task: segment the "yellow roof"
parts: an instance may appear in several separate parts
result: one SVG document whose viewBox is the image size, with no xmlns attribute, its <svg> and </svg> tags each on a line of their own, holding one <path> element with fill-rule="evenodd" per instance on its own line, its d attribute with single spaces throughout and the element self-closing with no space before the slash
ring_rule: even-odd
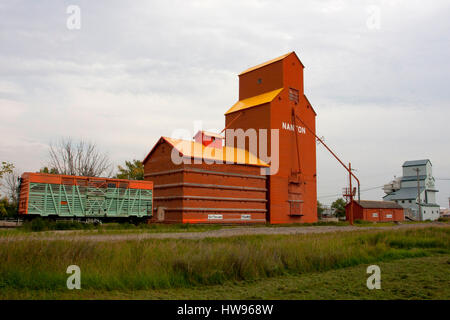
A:
<svg viewBox="0 0 450 320">
<path fill-rule="evenodd" d="M 294 53 L 294 51 L 290 52 L 277 58 L 273 59 L 258 65 L 250 68 L 240 73 L 239 75 L 245 74 L 245 73 L 258 69 L 262 67 L 270 64 L 281 60 L 283 59 L 292 53 Z"/>
<path fill-rule="evenodd" d="M 207 147 L 200 143 L 194 141 L 190 141 L 165 137 L 161 137 L 164 139 L 176 149 L 184 156 L 194 158 L 219 162 L 220 163 L 231 163 L 252 165 L 268 167 L 268 164 L 246 150 L 238 148 L 226 147 L 227 146 L 221 148 Z"/>
<path fill-rule="evenodd" d="M 237 111 L 249 108 L 260 105 L 262 104 L 271 102 L 283 89 L 284 88 L 280 88 L 275 90 L 268 92 L 239 101 L 232 106 L 225 114 L 229 114 Z"/>
</svg>

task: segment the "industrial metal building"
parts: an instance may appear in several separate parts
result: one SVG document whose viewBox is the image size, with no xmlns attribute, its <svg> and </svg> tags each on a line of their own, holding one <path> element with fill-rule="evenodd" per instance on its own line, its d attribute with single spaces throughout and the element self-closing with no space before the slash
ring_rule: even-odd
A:
<svg viewBox="0 0 450 320">
<path fill-rule="evenodd" d="M 382 187 L 386 194 L 383 198 L 384 200 L 393 201 L 405 208 L 405 213 L 407 217 L 413 220 L 437 220 L 440 216 L 440 207 L 436 202 L 436 194 L 438 191 L 435 186 L 435 180 L 432 174 L 432 165 L 429 159 L 419 160 L 405 161 L 402 167 L 403 175 Z"/>
<path fill-rule="evenodd" d="M 268 176 L 267 184 L 268 188 L 268 222 L 273 223 L 280 223 L 317 222 L 317 216 L 316 159 L 315 119 L 316 114 L 312 106 L 304 94 L 303 73 L 304 66 L 295 53 L 291 52 L 285 55 L 255 67 L 246 70 L 239 75 L 239 101 L 225 113 L 226 129 L 279 129 L 279 169 L 277 174 Z M 270 135 L 267 149 L 271 150 Z"/>
<path fill-rule="evenodd" d="M 196 134 L 193 141 L 181 140 L 161 137 L 144 160 L 145 179 L 154 181 L 154 204 L 156 212 L 155 219 L 166 222 L 201 223 L 300 223 L 317 221 L 316 164 L 315 111 L 304 94 L 303 87 L 303 71 L 304 67 L 294 51 L 285 55 L 244 71 L 239 76 L 239 99 L 225 114 L 225 138 L 218 134 L 201 131 Z M 228 136 L 228 131 L 243 129 L 246 135 L 251 130 L 266 129 L 268 133 L 265 137 L 268 141 L 264 151 L 260 149 L 264 144 L 260 135 L 256 135 L 257 149 L 250 146 L 250 135 L 244 140 L 244 145 L 239 145 L 236 136 Z M 270 132 L 276 132 L 279 138 L 274 142 Z M 273 163 L 275 152 L 279 155 L 277 164 Z"/>
</svg>

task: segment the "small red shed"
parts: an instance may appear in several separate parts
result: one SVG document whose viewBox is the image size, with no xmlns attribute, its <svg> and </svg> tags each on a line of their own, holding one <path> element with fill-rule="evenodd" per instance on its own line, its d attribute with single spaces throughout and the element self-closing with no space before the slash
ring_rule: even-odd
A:
<svg viewBox="0 0 450 320">
<path fill-rule="evenodd" d="M 225 138 L 221 135 L 216 133 L 204 131 L 198 131 L 196 135 L 194 137 L 194 141 L 198 143 L 202 144 L 206 147 L 222 148 L 223 144 L 223 139 Z"/>
<path fill-rule="evenodd" d="M 363 220 L 376 222 L 399 221 L 404 221 L 404 208 L 398 204 L 392 201 L 381 201 L 363 200 L 358 201 L 353 201 L 353 214 L 354 220 Z M 346 219 L 349 220 L 350 212 L 350 202 L 346 206 Z"/>
</svg>

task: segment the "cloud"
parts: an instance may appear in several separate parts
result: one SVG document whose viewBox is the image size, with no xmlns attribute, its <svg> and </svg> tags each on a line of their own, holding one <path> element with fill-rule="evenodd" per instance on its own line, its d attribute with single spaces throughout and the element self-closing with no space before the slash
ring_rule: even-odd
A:
<svg viewBox="0 0 450 320">
<path fill-rule="evenodd" d="M 403 160 L 430 157 L 437 177 L 450 177 L 447 123 L 449 116 L 450 92 L 447 88 L 450 75 L 448 60 L 450 22 L 447 17 L 450 6 L 445 0 L 425 4 L 421 1 L 278 1 L 165 1 L 89 1 L 41 2 L 16 1 L 0 5 L 0 75 L 0 113 L 9 120 L 0 125 L 0 156 L 26 170 L 36 170 L 45 163 L 47 146 L 52 139 L 68 135 L 92 140 L 108 152 L 116 163 L 132 158 L 143 158 L 159 137 L 179 128 L 192 130 L 194 121 L 202 120 L 205 127 L 221 129 L 224 124 L 223 113 L 238 99 L 238 74 L 246 68 L 294 50 L 305 65 L 305 92 L 318 114 L 317 130 L 346 162 L 351 161 L 360 174 L 363 188 L 375 187 L 400 174 Z M 319 145 L 318 150 L 318 195 L 337 194 L 347 182 L 345 172 Z M 66 6 L 79 5 L 81 9 L 81 30 L 66 29 Z M 374 31 L 367 28 L 368 5 L 380 7 L 380 28 Z M 438 198 L 442 205 L 447 204 L 450 187 L 442 181 Z M 363 197 L 380 199 L 381 190 L 364 192 Z"/>
</svg>

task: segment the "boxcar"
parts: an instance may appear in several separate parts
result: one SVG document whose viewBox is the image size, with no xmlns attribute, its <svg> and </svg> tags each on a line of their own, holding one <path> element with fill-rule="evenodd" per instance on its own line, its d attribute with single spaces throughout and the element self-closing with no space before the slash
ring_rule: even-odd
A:
<svg viewBox="0 0 450 320">
<path fill-rule="evenodd" d="M 153 182 L 93 177 L 85 177 L 26 172 L 21 177 L 20 181 L 18 213 L 25 218 L 39 217 L 80 218 L 80 219 L 95 218 L 99 219 L 104 218 L 151 218 L 153 208 Z"/>
</svg>

